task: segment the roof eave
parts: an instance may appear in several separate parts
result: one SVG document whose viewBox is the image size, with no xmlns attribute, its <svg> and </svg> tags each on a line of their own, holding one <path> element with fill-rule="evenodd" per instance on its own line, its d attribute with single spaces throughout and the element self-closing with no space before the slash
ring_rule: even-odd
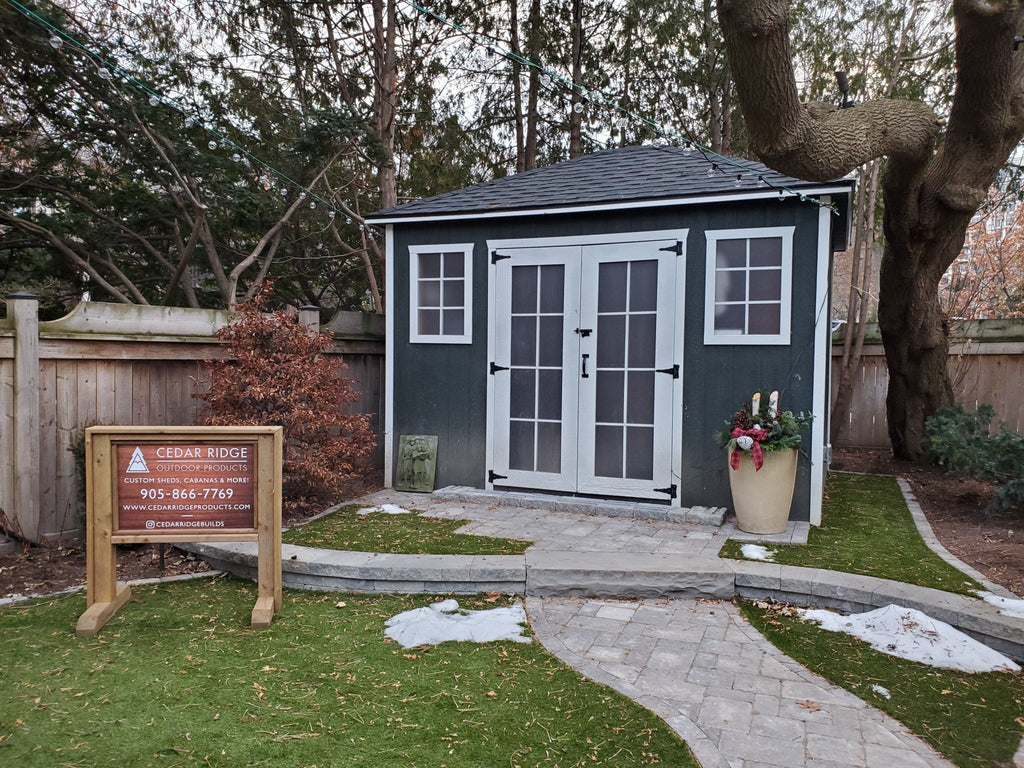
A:
<svg viewBox="0 0 1024 768">
<path fill-rule="evenodd" d="M 378 216 L 372 213 L 365 218 L 367 222 L 374 225 L 487 218 L 505 218 L 544 215 L 561 215 L 641 208 L 672 207 L 747 200 L 787 198 L 799 196 L 815 197 L 833 194 L 849 194 L 855 185 L 854 180 L 841 180 L 820 185 L 793 186 L 782 189 L 769 188 L 729 193 L 710 193 L 704 195 L 627 200 L 617 200 L 575 205 L 517 208 L 500 208 L 492 210 L 474 210 L 400 214 Z"/>
</svg>

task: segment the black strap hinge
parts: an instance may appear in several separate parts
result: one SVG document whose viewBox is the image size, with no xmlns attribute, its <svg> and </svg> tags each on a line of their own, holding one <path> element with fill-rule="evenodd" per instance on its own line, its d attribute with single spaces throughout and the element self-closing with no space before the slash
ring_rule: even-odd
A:
<svg viewBox="0 0 1024 768">
<path fill-rule="evenodd" d="M 497 480 L 508 479 L 507 476 L 500 475 L 495 473 L 493 469 L 488 469 L 488 482 L 492 484 Z"/>
<path fill-rule="evenodd" d="M 680 368 L 679 364 L 675 364 L 669 368 L 661 369 L 656 369 L 655 373 L 662 373 L 671 375 L 673 379 L 679 379 Z"/>
<path fill-rule="evenodd" d="M 683 241 L 677 241 L 674 245 L 666 247 L 660 248 L 658 251 L 675 253 L 677 256 L 681 256 L 683 253 Z"/>
<path fill-rule="evenodd" d="M 573 331 L 584 338 L 590 336 L 594 329 L 584 328 L 577 328 Z"/>
<path fill-rule="evenodd" d="M 491 263 L 495 264 L 499 261 L 505 259 L 510 259 L 512 254 L 499 254 L 496 250 L 492 250 L 491 255 Z"/>
<path fill-rule="evenodd" d="M 659 493 L 663 493 L 668 495 L 670 499 L 675 499 L 677 495 L 677 485 L 673 484 L 666 488 L 654 489 L 655 492 Z"/>
<path fill-rule="evenodd" d="M 501 366 L 493 362 L 489 363 L 490 369 L 490 374 L 493 375 L 499 371 L 505 371 L 509 370 L 509 367 Z"/>
</svg>

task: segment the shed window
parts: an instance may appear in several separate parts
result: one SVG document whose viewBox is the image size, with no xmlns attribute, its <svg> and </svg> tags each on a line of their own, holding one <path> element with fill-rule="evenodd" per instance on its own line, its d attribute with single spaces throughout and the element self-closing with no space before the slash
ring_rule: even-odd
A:
<svg viewBox="0 0 1024 768">
<path fill-rule="evenodd" d="M 410 341 L 414 343 L 472 343 L 471 313 L 472 259 L 473 244 L 410 246 Z"/>
<path fill-rule="evenodd" d="M 791 309 L 792 227 L 752 229 L 708 231 L 705 304 L 705 344 L 789 344 Z"/>
</svg>

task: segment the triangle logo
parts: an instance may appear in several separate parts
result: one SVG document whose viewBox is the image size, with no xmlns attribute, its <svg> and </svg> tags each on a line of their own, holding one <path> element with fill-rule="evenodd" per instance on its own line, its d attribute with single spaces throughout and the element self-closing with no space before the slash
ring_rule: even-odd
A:
<svg viewBox="0 0 1024 768">
<path fill-rule="evenodd" d="M 149 473 L 149 470 L 140 447 L 136 447 L 130 459 L 126 472 L 131 473 Z"/>
</svg>

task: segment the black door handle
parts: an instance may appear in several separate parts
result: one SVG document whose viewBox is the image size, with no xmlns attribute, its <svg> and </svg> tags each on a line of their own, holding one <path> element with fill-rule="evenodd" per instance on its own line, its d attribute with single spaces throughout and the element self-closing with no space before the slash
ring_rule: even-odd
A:
<svg viewBox="0 0 1024 768">
<path fill-rule="evenodd" d="M 582 373 L 581 378 L 589 378 L 589 375 L 587 371 L 587 361 L 590 355 L 588 354 L 582 354 Z"/>
</svg>

